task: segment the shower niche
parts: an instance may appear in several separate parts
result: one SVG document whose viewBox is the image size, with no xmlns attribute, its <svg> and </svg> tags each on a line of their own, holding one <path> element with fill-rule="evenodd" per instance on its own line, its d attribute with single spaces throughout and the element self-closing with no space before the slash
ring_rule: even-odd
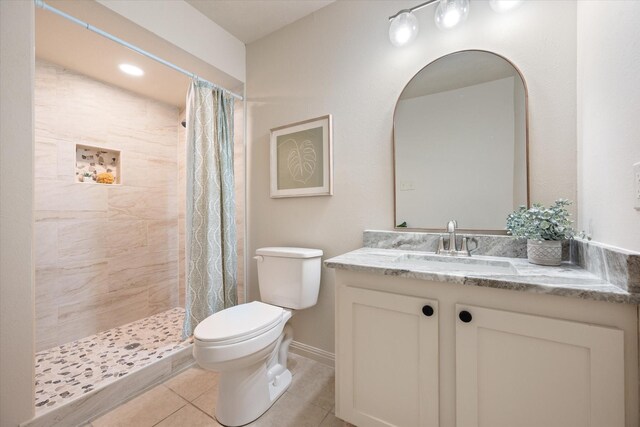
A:
<svg viewBox="0 0 640 427">
<path fill-rule="evenodd" d="M 116 150 L 100 147 L 76 144 L 75 175 L 76 182 L 87 184 L 93 184 L 114 185 L 121 184 L 121 152 Z"/>
</svg>

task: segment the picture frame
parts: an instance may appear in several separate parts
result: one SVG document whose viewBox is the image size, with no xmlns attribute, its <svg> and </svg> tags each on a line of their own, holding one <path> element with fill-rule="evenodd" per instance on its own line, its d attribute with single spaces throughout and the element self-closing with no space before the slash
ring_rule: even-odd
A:
<svg viewBox="0 0 640 427">
<path fill-rule="evenodd" d="M 329 196 L 333 194 L 332 115 L 327 115 L 271 129 L 270 144 L 270 198 L 320 196 Z"/>
</svg>

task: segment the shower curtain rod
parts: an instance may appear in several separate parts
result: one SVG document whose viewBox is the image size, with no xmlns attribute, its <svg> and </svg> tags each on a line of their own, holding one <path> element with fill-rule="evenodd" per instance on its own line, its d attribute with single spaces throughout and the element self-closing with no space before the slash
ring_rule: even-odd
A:
<svg viewBox="0 0 640 427">
<path fill-rule="evenodd" d="M 119 44 L 138 53 L 177 71 L 192 78 L 199 80 L 226 92 L 232 96 L 240 100 L 244 100 L 243 96 L 235 93 L 214 83 L 208 81 L 199 77 L 195 74 L 188 71 L 178 66 L 148 52 L 142 49 L 104 31 L 91 25 L 45 3 L 44 0 L 34 0 L 36 7 L 52 12 L 66 19 L 87 29 Z"/>
</svg>

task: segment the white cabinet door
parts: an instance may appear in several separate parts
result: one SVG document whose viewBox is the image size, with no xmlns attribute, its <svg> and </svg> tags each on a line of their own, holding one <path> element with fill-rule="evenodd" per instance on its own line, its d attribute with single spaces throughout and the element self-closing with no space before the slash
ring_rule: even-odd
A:
<svg viewBox="0 0 640 427">
<path fill-rule="evenodd" d="M 338 416 L 360 427 L 379 426 L 424 427 L 437 427 L 439 406 L 438 399 L 438 301 L 342 286 L 339 292 L 339 320 L 337 365 L 340 373 L 338 380 L 339 393 Z"/>
<path fill-rule="evenodd" d="M 623 330 L 543 317 L 457 304 L 456 309 L 456 400 L 457 427 L 624 427 L 625 421 Z"/>
</svg>

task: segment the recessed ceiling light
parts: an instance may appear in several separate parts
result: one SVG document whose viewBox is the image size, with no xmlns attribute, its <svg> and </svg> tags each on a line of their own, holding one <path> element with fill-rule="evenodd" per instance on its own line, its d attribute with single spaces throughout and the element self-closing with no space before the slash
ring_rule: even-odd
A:
<svg viewBox="0 0 640 427">
<path fill-rule="evenodd" d="M 119 65 L 119 69 L 123 72 L 130 75 L 135 76 L 140 76 L 144 75 L 144 71 L 140 68 L 136 66 L 130 64 L 126 64 L 124 63 Z"/>
</svg>

